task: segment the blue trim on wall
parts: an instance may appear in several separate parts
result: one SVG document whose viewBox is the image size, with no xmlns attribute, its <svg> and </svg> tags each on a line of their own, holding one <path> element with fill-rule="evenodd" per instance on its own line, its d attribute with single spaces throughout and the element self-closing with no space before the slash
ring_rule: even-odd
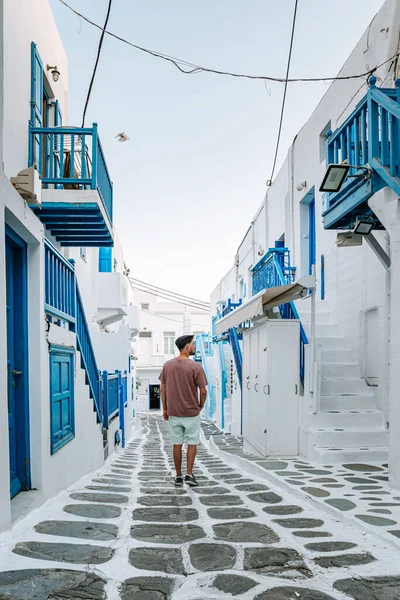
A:
<svg viewBox="0 0 400 600">
<path fill-rule="evenodd" d="M 325 298 L 325 259 L 324 255 L 321 255 L 321 300 L 324 300 Z"/>
<path fill-rule="evenodd" d="M 74 393 L 74 365 L 75 349 L 57 345 L 50 345 L 50 375 L 49 379 L 50 385 L 50 449 L 52 455 L 75 437 Z"/>
</svg>

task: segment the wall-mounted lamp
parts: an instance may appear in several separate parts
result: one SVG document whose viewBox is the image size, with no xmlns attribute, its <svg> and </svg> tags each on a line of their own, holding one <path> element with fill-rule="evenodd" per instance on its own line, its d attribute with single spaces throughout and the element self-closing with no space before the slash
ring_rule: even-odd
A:
<svg viewBox="0 0 400 600">
<path fill-rule="evenodd" d="M 51 71 L 52 77 L 54 82 L 57 82 L 60 76 L 60 73 L 57 67 L 58 66 L 51 66 L 47 64 L 47 71 Z"/>
<path fill-rule="evenodd" d="M 301 191 L 307 186 L 307 182 L 305 181 L 304 181 L 300 183 L 296 186 L 297 191 Z"/>
<path fill-rule="evenodd" d="M 341 164 L 330 164 L 319 189 L 320 192 L 336 193 L 340 190 L 346 178 L 347 177 L 368 179 L 372 176 L 372 172 L 370 168 L 362 166 L 355 166 L 345 163 Z M 360 170 L 363 172 L 350 175 L 347 174 L 351 168 L 354 169 Z"/>
<path fill-rule="evenodd" d="M 374 227 L 374 222 L 370 220 L 366 219 L 357 219 L 357 221 L 353 230 L 354 235 L 355 234 L 364 235 L 369 235 Z"/>
</svg>

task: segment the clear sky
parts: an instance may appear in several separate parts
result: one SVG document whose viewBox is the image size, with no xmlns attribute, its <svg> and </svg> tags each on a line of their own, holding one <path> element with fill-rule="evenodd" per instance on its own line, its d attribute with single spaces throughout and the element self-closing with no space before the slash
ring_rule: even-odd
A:
<svg viewBox="0 0 400 600">
<path fill-rule="evenodd" d="M 207 300 L 212 290 L 233 263 L 234 253 L 265 194 L 265 182 L 270 177 L 284 85 L 229 78 L 211 74 L 183 75 L 172 65 L 142 53 L 106 36 L 85 124 L 97 122 L 114 186 L 114 221 L 124 247 L 126 261 L 134 277 L 177 292 Z M 294 0 L 203 0 L 199 2 L 184 0 L 114 0 L 108 29 L 136 44 L 215 69 L 284 77 L 289 46 Z M 291 77 L 310 77 L 335 76 L 384 0 L 300 0 L 293 51 Z M 57 0 L 50 0 L 69 61 L 70 124 L 80 126 L 85 98 L 95 59 L 100 32 L 73 14 Z M 278 168 L 297 132 L 308 118 L 327 88 L 325 83 L 289 84 Z M 66 0 L 75 8 L 99 24 L 104 22 L 108 0 Z M 121 144 L 113 137 L 123 131 L 132 139 Z"/>
</svg>

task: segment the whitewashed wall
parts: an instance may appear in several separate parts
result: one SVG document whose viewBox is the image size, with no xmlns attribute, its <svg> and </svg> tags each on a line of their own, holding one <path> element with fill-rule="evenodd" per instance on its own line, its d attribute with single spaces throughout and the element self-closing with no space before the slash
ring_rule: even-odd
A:
<svg viewBox="0 0 400 600">
<path fill-rule="evenodd" d="M 324 134 L 330 128 L 334 130 L 343 123 L 367 91 L 367 85 L 364 79 L 352 79 L 334 82 L 295 139 L 273 184 L 267 191 L 263 209 L 250 225 L 255 232 L 248 231 L 238 250 L 239 262 L 221 280 L 211 295 L 212 315 L 219 300 L 225 300 L 237 293 L 236 275 L 245 276 L 248 270 L 249 239 L 254 238 L 267 249 L 285 232 L 286 245 L 291 251 L 292 266 L 297 267 L 297 276 L 304 275 L 307 264 L 308 240 L 304 240 L 301 224 L 302 209 L 301 200 L 315 186 L 316 217 L 318 298 L 320 298 L 321 255 L 325 256 L 325 291 L 324 310 L 332 311 L 331 320 L 338 323 L 338 330 L 346 339 L 347 346 L 352 350 L 354 362 L 359 362 L 363 376 L 368 377 L 373 370 L 379 384 L 377 397 L 379 406 L 387 417 L 387 365 L 389 352 L 387 314 L 388 283 L 385 271 L 369 247 L 337 248 L 335 244 L 336 232 L 323 230 L 322 215 L 322 199 L 318 189 L 326 170 Z M 398 33 L 400 25 L 400 13 L 397 0 L 387 0 L 356 46 L 340 72 L 343 75 L 365 72 L 374 65 L 383 63 L 395 54 L 398 49 Z M 376 72 L 378 86 L 393 87 L 397 73 L 393 71 L 393 64 L 389 61 Z M 387 237 L 382 233 L 375 233 L 383 246 L 387 248 Z M 295 188 L 305 180 L 306 185 L 300 192 Z M 372 356 L 376 356 L 375 363 L 371 368 Z"/>
<path fill-rule="evenodd" d="M 30 119 L 31 77 L 31 42 L 36 43 L 46 72 L 46 65 L 57 66 L 61 76 L 56 84 L 50 75 L 46 84 L 50 91 L 59 101 L 64 123 L 68 123 L 68 66 L 66 54 L 61 41 L 48 0 L 11 0 L 3 3 L 4 17 L 4 114 L 9 116 L 4 121 L 3 143 L 4 147 L 4 170 L 7 177 L 16 176 L 18 172 L 28 166 L 28 123 Z"/>
</svg>

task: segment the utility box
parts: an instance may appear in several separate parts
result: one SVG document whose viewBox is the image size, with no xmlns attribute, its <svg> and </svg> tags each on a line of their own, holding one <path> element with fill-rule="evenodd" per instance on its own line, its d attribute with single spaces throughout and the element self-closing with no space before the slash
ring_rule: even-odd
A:
<svg viewBox="0 0 400 600">
<path fill-rule="evenodd" d="M 244 451 L 256 453 L 262 456 L 294 456 L 298 455 L 299 405 L 300 375 L 300 322 L 296 320 L 264 320 L 243 333 L 243 425 Z"/>
</svg>

